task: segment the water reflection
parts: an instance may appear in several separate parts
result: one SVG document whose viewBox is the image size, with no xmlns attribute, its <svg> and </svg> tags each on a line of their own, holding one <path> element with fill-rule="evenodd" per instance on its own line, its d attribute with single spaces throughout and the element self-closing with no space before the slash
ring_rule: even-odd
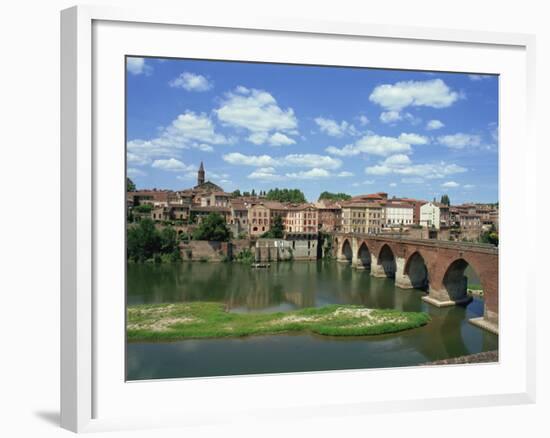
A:
<svg viewBox="0 0 550 438">
<path fill-rule="evenodd" d="M 319 261 L 274 264 L 268 269 L 253 269 L 244 265 L 229 263 L 187 263 L 175 265 L 144 265 L 132 264 L 128 266 L 128 304 L 197 301 L 222 301 L 231 312 L 270 312 L 333 304 L 355 304 L 373 308 L 392 308 L 404 311 L 428 311 L 433 321 L 425 327 L 391 335 L 350 338 L 334 338 L 301 334 L 253 337 L 234 339 L 189 340 L 165 343 L 129 343 L 127 349 L 129 379 L 163 378 L 300 371 L 405 366 L 498 348 L 498 337 L 469 324 L 467 319 L 483 315 L 483 302 L 476 298 L 468 307 L 436 308 L 428 305 L 420 299 L 426 293 L 420 290 L 403 290 L 395 287 L 392 279 L 371 277 L 368 271 L 353 270 L 349 265 Z"/>
</svg>

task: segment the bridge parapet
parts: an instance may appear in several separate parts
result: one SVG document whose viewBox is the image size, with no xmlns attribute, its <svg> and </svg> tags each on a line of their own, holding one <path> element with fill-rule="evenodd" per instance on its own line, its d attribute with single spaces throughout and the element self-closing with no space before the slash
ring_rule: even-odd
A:
<svg viewBox="0 0 550 438">
<path fill-rule="evenodd" d="M 494 254 L 498 254 L 498 247 L 490 244 L 467 242 L 438 240 L 436 239 L 420 239 L 410 238 L 405 236 L 377 234 L 342 233 L 334 233 L 333 236 L 342 239 L 349 238 L 347 239 L 367 240 L 383 242 L 388 242 L 410 244 L 414 244 L 428 246 L 455 249 L 460 249 L 466 251 L 476 251 Z"/>
</svg>

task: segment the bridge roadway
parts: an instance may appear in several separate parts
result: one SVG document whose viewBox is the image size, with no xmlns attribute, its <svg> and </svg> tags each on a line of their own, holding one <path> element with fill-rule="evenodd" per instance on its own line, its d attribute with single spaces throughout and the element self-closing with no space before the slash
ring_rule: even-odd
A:
<svg viewBox="0 0 550 438">
<path fill-rule="evenodd" d="M 415 288 L 425 289 L 429 293 L 422 299 L 432 305 L 441 307 L 467 303 L 472 300 L 467 293 L 467 279 L 464 273 L 469 265 L 479 277 L 483 291 L 484 313 L 483 317 L 471 319 L 471 323 L 494 333 L 498 334 L 498 248 L 492 245 L 445 241 L 430 239 L 411 239 L 397 235 L 383 235 L 334 233 L 333 237 L 338 262 L 350 262 L 355 269 L 370 269 L 371 276 L 394 278 L 396 286 L 404 289 Z"/>
</svg>

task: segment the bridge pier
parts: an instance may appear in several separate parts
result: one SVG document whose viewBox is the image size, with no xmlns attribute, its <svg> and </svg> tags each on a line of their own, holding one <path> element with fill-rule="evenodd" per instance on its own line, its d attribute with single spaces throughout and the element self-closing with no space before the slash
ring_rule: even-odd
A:
<svg viewBox="0 0 550 438">
<path fill-rule="evenodd" d="M 395 286 L 404 289 L 413 289 L 414 287 L 409 276 L 405 273 L 405 269 L 406 261 L 403 257 L 395 257 L 396 266 L 395 281 Z"/>
<path fill-rule="evenodd" d="M 429 285 L 429 293 L 427 296 L 423 296 L 422 300 L 428 303 L 437 307 L 448 307 L 463 304 L 467 304 L 472 301 L 473 298 L 469 296 L 462 298 L 454 300 L 451 299 L 446 289 L 437 289 Z"/>
<path fill-rule="evenodd" d="M 383 265 L 379 264 L 377 256 L 375 254 L 371 253 L 371 266 L 370 275 L 374 277 L 383 278 L 387 277 L 386 273 L 384 269 Z"/>
</svg>

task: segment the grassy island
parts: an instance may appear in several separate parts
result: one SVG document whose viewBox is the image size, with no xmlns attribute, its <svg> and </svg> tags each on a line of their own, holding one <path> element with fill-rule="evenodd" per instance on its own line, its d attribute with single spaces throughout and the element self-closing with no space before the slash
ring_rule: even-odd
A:
<svg viewBox="0 0 550 438">
<path fill-rule="evenodd" d="M 402 312 L 394 310 L 380 310 L 351 305 L 331 305 L 319 308 L 307 308 L 290 312 L 264 313 L 248 313 L 242 314 L 227 312 L 222 303 L 199 302 L 189 303 L 140 305 L 127 307 L 127 336 L 129 341 L 147 341 L 178 340 L 196 338 L 236 337 L 294 332 L 309 332 L 321 335 L 334 336 L 359 336 L 392 333 L 422 326 L 428 323 L 431 318 L 424 312 Z"/>
</svg>

